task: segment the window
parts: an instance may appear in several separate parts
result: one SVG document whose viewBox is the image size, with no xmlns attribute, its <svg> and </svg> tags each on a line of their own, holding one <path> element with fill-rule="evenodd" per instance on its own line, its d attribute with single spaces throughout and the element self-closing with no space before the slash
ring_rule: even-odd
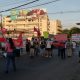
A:
<svg viewBox="0 0 80 80">
<path fill-rule="evenodd" d="M 32 19 L 28 19 L 29 23 L 31 20 Z"/>
<path fill-rule="evenodd" d="M 8 22 L 12 22 L 10 19 Z"/>
</svg>

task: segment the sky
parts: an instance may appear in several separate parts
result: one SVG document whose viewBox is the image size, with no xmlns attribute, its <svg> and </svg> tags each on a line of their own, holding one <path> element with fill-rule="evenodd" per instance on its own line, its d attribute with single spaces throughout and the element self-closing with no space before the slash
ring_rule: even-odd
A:
<svg viewBox="0 0 80 80">
<path fill-rule="evenodd" d="M 25 6 L 18 8 L 20 9 L 25 8 L 26 9 L 30 9 L 41 8 L 46 9 L 49 17 L 49 19 L 56 20 L 57 19 L 61 20 L 61 21 L 63 28 L 67 28 L 74 27 L 75 26 L 80 27 L 80 26 L 77 26 L 76 23 L 80 22 L 80 0 L 40 0 L 36 2 Z M 35 0 L 0 0 L 0 11 L 3 11 L 14 7 L 30 2 Z M 44 5 L 35 7 L 31 7 L 34 6 L 44 3 L 50 2 L 51 1 L 55 1 L 49 4 Z M 11 12 L 3 12 L 5 13 L 0 13 L 0 14 L 5 15 L 9 14 Z M 79 12 L 66 13 L 64 12 L 67 11 L 77 11 Z M 59 13 L 62 12 L 64 13 Z M 54 14 L 49 14 L 52 13 Z M 32 8 L 29 8 L 30 7 Z"/>
</svg>

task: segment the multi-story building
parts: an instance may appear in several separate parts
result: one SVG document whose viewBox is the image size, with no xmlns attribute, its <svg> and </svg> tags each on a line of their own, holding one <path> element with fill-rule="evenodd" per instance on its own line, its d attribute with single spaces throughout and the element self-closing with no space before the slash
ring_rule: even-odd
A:
<svg viewBox="0 0 80 80">
<path fill-rule="evenodd" d="M 43 32 L 46 31 L 50 30 L 49 29 L 50 23 L 49 24 L 49 19 L 47 14 L 44 10 L 38 9 L 40 10 L 37 9 L 35 10 L 33 10 L 28 13 L 28 15 L 20 15 L 14 16 L 14 14 L 11 18 L 11 16 L 5 16 L 3 19 L 3 25 L 6 29 L 7 28 L 8 31 L 12 31 L 19 32 L 20 31 L 24 32 L 24 36 L 30 38 L 34 35 L 35 35 L 34 28 L 35 26 L 35 28 L 39 28 L 42 36 L 43 36 Z M 12 18 L 13 16 L 13 20 Z M 15 20 L 14 18 L 15 16 Z"/>
<path fill-rule="evenodd" d="M 50 20 L 50 29 L 49 33 L 52 34 L 57 35 L 55 34 L 60 34 L 62 32 L 62 28 L 61 21 L 59 20 Z"/>
</svg>

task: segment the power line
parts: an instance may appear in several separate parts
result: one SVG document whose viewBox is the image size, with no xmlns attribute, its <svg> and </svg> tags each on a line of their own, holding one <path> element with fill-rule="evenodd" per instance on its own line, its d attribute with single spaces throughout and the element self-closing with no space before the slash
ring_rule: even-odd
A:
<svg viewBox="0 0 80 80">
<path fill-rule="evenodd" d="M 28 3 L 23 4 L 19 6 L 15 7 L 2 11 L 0 11 L 0 13 L 12 10 L 13 9 L 14 9 L 27 5 L 38 1 L 40 0 L 35 0 L 33 1 L 32 1 Z"/>
<path fill-rule="evenodd" d="M 12 3 L 8 2 L 8 4 L 4 5 L 1 6 L 0 4 L 0 7 L 10 6 L 11 5 L 18 4 L 24 1 L 17 1 Z"/>
<path fill-rule="evenodd" d="M 55 14 L 59 14 L 72 13 L 80 13 L 80 10 L 75 10 L 77 11 L 63 11 L 57 12 L 47 13 L 52 15 Z M 25 6 L 29 4 L 33 3 L 37 1 L 38 1 L 40 0 L 36 0 L 31 2 L 30 2 L 16 7 L 12 8 L 2 11 L 0 11 L 0 13 L 12 10 L 13 9 L 15 9 L 20 7 Z M 39 4 L 34 6 L 28 7 L 27 8 L 30 8 L 41 6 L 49 4 L 54 2 L 61 1 L 59 0 L 52 0 L 54 1 L 50 1 L 45 3 Z M 23 8 L 21 9 L 27 9 L 25 8 Z"/>
<path fill-rule="evenodd" d="M 61 0 L 52 0 L 54 1 L 51 1 L 44 3 L 33 6 L 29 7 L 26 8 L 31 8 L 35 7 L 42 6 L 55 2 L 59 1 Z M 25 8 L 20 8 L 23 9 L 27 9 Z"/>
<path fill-rule="evenodd" d="M 80 13 L 80 10 L 77 10 L 73 11 L 63 11 L 51 13 L 47 13 L 49 14 L 53 14 L 51 15 L 56 14 L 60 14 L 71 13 Z"/>
<path fill-rule="evenodd" d="M 52 0 L 54 1 L 50 1 L 45 3 L 39 4 L 35 6 L 28 7 L 26 8 L 31 8 L 39 6 L 46 5 L 54 2 L 61 1 L 59 0 Z M 10 11 L 10 9 L 2 11 L 0 11 L 0 13 L 3 12 Z M 25 8 L 20 8 L 23 9 L 27 9 Z M 11 5 L 13 4 L 9 4 L 7 5 Z M 17 3 L 12 3 L 15 4 Z M 36 0 L 38 1 L 40 0 Z M 20 7 L 16 7 L 18 8 Z M 19 10 L 21 9 L 17 9 Z M 22 6 L 21 5 L 21 7 L 22 7 Z M 12 8 L 11 7 L 11 9 L 12 9 Z"/>
</svg>

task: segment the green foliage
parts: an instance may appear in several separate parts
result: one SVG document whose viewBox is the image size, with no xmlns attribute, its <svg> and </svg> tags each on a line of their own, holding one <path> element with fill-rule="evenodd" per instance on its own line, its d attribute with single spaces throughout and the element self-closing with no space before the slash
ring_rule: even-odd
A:
<svg viewBox="0 0 80 80">
<path fill-rule="evenodd" d="M 73 34 L 80 33 L 80 28 L 74 27 L 70 29 L 71 34 Z"/>
<path fill-rule="evenodd" d="M 61 32 L 64 34 L 68 34 L 69 39 L 70 38 L 72 34 L 79 34 L 80 32 L 80 28 L 76 27 L 71 28 L 69 31 L 69 29 L 65 29 Z"/>
<path fill-rule="evenodd" d="M 0 23 L 0 28 L 2 28 L 2 23 Z"/>
<path fill-rule="evenodd" d="M 68 29 L 64 29 L 63 31 L 62 29 L 62 33 L 67 34 L 69 34 L 69 30 Z"/>
<path fill-rule="evenodd" d="M 62 34 L 67 34 L 69 39 L 70 35 L 69 37 L 70 30 L 66 29 L 64 29 L 63 31 L 62 29 Z"/>
</svg>

